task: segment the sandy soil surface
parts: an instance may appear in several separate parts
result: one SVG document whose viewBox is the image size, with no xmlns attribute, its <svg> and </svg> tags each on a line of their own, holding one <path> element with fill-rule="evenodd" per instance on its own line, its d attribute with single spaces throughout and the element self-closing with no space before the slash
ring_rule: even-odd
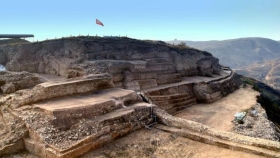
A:
<svg viewBox="0 0 280 158">
<path fill-rule="evenodd" d="M 250 108 L 256 104 L 256 97 L 260 93 L 252 89 L 252 87 L 248 86 L 245 88 L 241 88 L 226 96 L 217 101 L 210 104 L 197 104 L 185 109 L 179 113 L 174 116 L 178 117 L 199 122 L 214 128 L 227 131 L 232 131 L 234 124 L 230 121 L 234 120 L 234 115 L 236 112 L 240 112 Z"/>
<path fill-rule="evenodd" d="M 134 132 L 129 135 L 119 139 L 96 150 L 88 153 L 82 156 L 81 158 L 144 158 L 248 158 L 265 158 L 260 156 L 243 152 L 226 149 L 215 146 L 202 143 L 185 138 L 153 128 L 150 130 L 146 129 L 142 129 L 138 131 Z"/>
</svg>

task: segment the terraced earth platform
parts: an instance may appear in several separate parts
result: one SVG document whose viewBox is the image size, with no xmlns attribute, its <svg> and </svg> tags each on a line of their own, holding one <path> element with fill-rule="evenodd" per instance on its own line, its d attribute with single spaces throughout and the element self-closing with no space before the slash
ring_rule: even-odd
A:
<svg viewBox="0 0 280 158">
<path fill-rule="evenodd" d="M 103 114 L 107 112 L 127 106 L 131 103 L 134 103 L 140 100 L 137 95 L 134 91 L 116 88 L 114 89 L 104 90 L 82 95 L 70 96 L 46 101 L 34 104 L 35 106 L 45 110 L 45 112 L 51 116 L 56 117 L 56 119 L 76 118 L 80 118 L 96 116 Z"/>
<path fill-rule="evenodd" d="M 148 103 L 143 102 L 134 91 L 115 88 L 100 90 L 90 93 L 64 97 L 47 100 L 32 104 L 32 107 L 26 106 L 17 109 L 18 115 L 24 120 L 25 120 L 29 135 L 24 138 L 25 148 L 30 152 L 40 157 L 55 158 L 78 157 L 85 153 L 117 138 L 140 128 L 148 124 L 152 123 L 153 119 L 151 116 L 152 105 Z"/>
</svg>

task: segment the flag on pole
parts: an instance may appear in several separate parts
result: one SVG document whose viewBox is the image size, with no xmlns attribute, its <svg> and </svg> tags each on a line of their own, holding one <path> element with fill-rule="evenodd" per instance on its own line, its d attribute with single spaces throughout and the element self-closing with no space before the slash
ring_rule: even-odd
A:
<svg viewBox="0 0 280 158">
<path fill-rule="evenodd" d="M 104 26 L 102 22 L 97 19 L 96 20 L 96 24 L 103 26 Z"/>
</svg>

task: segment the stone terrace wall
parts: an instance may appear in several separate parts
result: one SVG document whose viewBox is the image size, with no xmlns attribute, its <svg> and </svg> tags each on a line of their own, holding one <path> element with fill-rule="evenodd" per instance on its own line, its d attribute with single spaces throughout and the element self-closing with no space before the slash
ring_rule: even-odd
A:
<svg viewBox="0 0 280 158">
<path fill-rule="evenodd" d="M 238 75 L 231 71 L 232 72 L 224 77 L 218 77 L 217 79 L 213 79 L 209 81 L 204 81 L 202 80 L 194 82 L 184 82 L 184 81 L 174 84 L 167 84 L 162 87 L 158 87 L 146 90 L 142 90 L 141 94 L 145 96 L 149 100 L 164 110 L 171 114 L 194 104 L 197 104 L 197 102 L 204 103 L 210 103 L 215 101 L 232 92 L 240 87 L 243 83 Z M 187 81 L 187 78 L 183 79 Z M 208 77 L 204 79 L 209 79 Z"/>
<path fill-rule="evenodd" d="M 182 48 L 175 46 L 168 45 L 163 42 L 142 41 L 126 38 L 111 38 L 89 37 L 82 37 L 78 38 L 72 38 L 46 41 L 37 43 L 9 46 L 0 46 L 0 51 L 5 53 L 8 61 L 6 65 L 7 69 L 13 71 L 24 71 L 54 74 L 71 78 L 90 74 L 109 73 L 113 75 L 114 84 L 118 87 L 136 90 L 142 89 L 144 85 L 154 86 L 171 82 L 176 82 L 180 81 L 182 76 L 189 76 L 198 74 L 203 75 L 219 74 L 220 70 L 219 60 L 209 53 L 191 48 Z"/>
<path fill-rule="evenodd" d="M 8 101 L 8 105 L 9 104 L 14 108 L 33 103 L 43 100 L 50 99 L 57 97 L 68 96 L 70 95 L 86 93 L 98 90 L 110 88 L 113 88 L 114 86 L 111 79 L 111 75 L 107 74 L 100 74 L 98 75 L 91 75 L 86 77 L 73 79 L 63 82 L 49 82 L 40 84 L 34 87 L 32 90 L 18 91 L 12 99 Z"/>
</svg>

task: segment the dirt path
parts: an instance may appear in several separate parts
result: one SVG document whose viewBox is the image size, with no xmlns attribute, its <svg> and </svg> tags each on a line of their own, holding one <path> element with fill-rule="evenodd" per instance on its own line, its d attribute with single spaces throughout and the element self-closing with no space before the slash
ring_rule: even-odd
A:
<svg viewBox="0 0 280 158">
<path fill-rule="evenodd" d="M 209 104 L 197 104 L 190 107 L 175 115 L 177 117 L 183 118 L 199 122 L 214 128 L 227 131 L 231 131 L 233 126 L 232 120 L 234 119 L 234 115 L 236 112 L 240 112 L 245 110 L 248 109 L 256 104 L 256 96 L 260 94 L 259 93 L 248 86 L 247 88 L 241 88 L 237 90 L 225 97 L 213 103 Z"/>
<path fill-rule="evenodd" d="M 202 143 L 185 138 L 153 128 L 152 130 L 144 129 L 134 132 L 129 135 L 119 139 L 111 143 L 104 146 L 99 149 L 88 153 L 82 156 L 81 158 L 144 158 L 246 158 L 265 158 L 260 156 L 243 152 L 226 149 L 215 146 Z"/>
<path fill-rule="evenodd" d="M 185 138 L 153 128 L 151 130 L 145 129 L 138 130 L 111 143 L 107 144 L 100 148 L 96 150 L 90 152 L 80 157 L 82 158 L 266 158 L 264 157 L 244 152 L 227 149 L 215 146 L 202 143 Z M 32 155 L 27 152 L 22 152 L 22 153 L 7 155 L 2 158 L 39 158 Z"/>
</svg>

